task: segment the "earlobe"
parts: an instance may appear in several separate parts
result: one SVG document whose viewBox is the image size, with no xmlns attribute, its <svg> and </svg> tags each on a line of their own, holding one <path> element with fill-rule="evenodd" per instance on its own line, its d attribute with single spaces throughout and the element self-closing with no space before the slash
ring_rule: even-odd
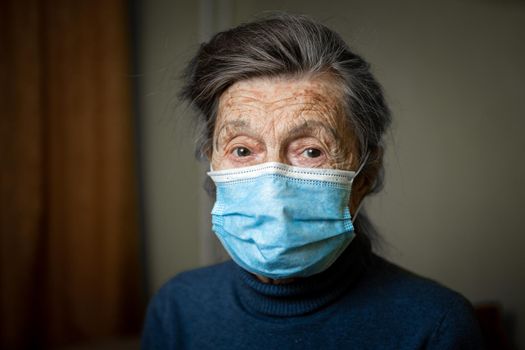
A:
<svg viewBox="0 0 525 350">
<path fill-rule="evenodd" d="M 357 209 L 362 201 L 364 200 L 366 196 L 369 191 L 369 187 L 366 183 L 366 177 L 365 175 L 367 172 L 365 168 L 364 170 L 354 181 L 350 198 L 350 210 L 352 217 L 354 217 Z"/>
<path fill-rule="evenodd" d="M 352 192 L 350 200 L 350 211 L 353 216 L 360 204 L 366 197 L 370 193 L 374 192 L 381 167 L 382 162 L 383 150 L 381 146 L 369 151 L 369 153 L 366 162 L 361 171 L 355 179 L 352 188 Z"/>
</svg>

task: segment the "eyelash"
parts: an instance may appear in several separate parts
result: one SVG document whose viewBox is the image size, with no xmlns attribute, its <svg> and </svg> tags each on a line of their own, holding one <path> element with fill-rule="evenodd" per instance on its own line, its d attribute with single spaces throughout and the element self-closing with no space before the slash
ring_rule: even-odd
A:
<svg viewBox="0 0 525 350">
<path fill-rule="evenodd" d="M 323 155 L 323 151 L 321 149 L 312 147 L 310 147 L 305 149 L 300 153 L 303 154 L 307 157 L 305 158 L 317 158 L 322 156 Z M 318 153 L 318 155 L 313 156 L 309 156 L 307 155 L 308 151 L 317 151 Z"/>
<path fill-rule="evenodd" d="M 321 144 L 321 142 L 313 138 L 301 138 L 297 140 L 291 141 L 286 150 L 286 154 L 284 162 L 288 162 L 292 165 L 310 167 L 316 167 L 327 162 L 331 157 L 326 145 Z M 238 166 L 244 166 L 256 163 L 263 160 L 265 149 L 264 145 L 255 143 L 249 140 L 237 139 L 239 140 L 232 140 L 229 145 L 225 147 L 226 154 L 232 163 Z"/>
<path fill-rule="evenodd" d="M 312 160 L 318 158 L 322 157 L 324 153 L 322 149 L 317 148 L 313 147 L 310 147 L 303 149 L 299 154 L 305 158 L 312 159 Z M 243 146 L 237 146 L 232 149 L 231 154 L 236 158 L 246 158 L 252 155 L 252 151 L 248 148 Z"/>
<path fill-rule="evenodd" d="M 234 156 L 244 158 L 242 157 L 246 157 L 252 154 L 251 150 L 249 148 L 241 146 L 239 146 L 234 148 L 233 147 L 232 153 Z M 245 150 L 249 153 L 245 155 L 240 155 L 239 152 L 241 150 Z"/>
</svg>

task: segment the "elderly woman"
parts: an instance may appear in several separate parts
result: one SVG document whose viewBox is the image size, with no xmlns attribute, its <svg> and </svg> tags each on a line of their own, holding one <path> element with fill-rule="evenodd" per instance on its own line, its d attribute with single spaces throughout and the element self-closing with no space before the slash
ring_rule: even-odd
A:
<svg viewBox="0 0 525 350">
<path fill-rule="evenodd" d="M 233 261 L 184 273 L 169 281 L 150 302 L 143 335 L 143 349 L 479 349 L 481 344 L 479 332 L 470 305 L 463 297 L 434 282 L 405 271 L 372 253 L 370 239 L 373 229 L 360 207 L 367 195 L 380 189 L 382 182 L 383 135 L 391 120 L 380 87 L 363 59 L 351 51 L 338 35 L 324 26 L 303 16 L 281 15 L 250 23 L 217 34 L 199 50 L 186 71 L 186 84 L 182 94 L 202 115 L 203 131 L 198 151 L 211 162 L 210 176 L 215 202 L 212 214 L 213 229 Z"/>
</svg>

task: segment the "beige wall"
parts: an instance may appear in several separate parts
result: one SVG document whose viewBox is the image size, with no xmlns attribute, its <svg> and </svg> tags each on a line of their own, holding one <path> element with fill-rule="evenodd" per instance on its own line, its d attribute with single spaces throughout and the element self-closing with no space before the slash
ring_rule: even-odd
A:
<svg viewBox="0 0 525 350">
<path fill-rule="evenodd" d="M 244 1 L 221 1 L 223 13 L 213 12 L 214 18 L 228 16 L 226 22 L 239 23 L 264 10 L 285 9 L 314 16 L 341 33 L 348 43 L 372 63 L 373 70 L 384 86 L 394 115 L 394 126 L 387 136 L 388 150 L 386 157 L 387 182 L 383 193 L 369 200 L 367 207 L 385 240 L 381 253 L 404 267 L 434 279 L 462 293 L 474 302 L 493 300 L 500 301 L 507 312 L 516 315 L 520 346 L 525 348 L 525 258 L 522 250 L 525 245 L 525 232 L 521 220 L 525 215 L 525 163 L 522 154 L 525 148 L 525 3 L 518 1 L 443 1 L 423 4 L 419 1 Z M 187 127 L 173 122 L 183 111 L 169 106 L 175 94 L 174 73 L 194 50 L 203 29 L 198 20 L 203 17 L 202 7 L 213 6 L 213 1 L 157 1 L 144 1 L 140 30 L 142 83 L 141 93 L 144 152 L 148 256 L 151 291 L 156 290 L 170 275 L 202 263 L 202 247 L 197 234 L 206 229 L 206 222 L 201 220 L 203 203 L 200 195 L 199 168 L 192 158 L 192 143 Z"/>
</svg>

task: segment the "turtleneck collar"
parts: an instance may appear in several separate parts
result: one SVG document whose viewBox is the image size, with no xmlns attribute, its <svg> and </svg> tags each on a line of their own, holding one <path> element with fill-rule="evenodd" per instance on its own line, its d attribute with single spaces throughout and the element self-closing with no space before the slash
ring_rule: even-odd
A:
<svg viewBox="0 0 525 350">
<path fill-rule="evenodd" d="M 371 249 L 368 239 L 358 234 L 334 264 L 324 271 L 311 277 L 301 278 L 286 284 L 273 284 L 261 282 L 256 276 L 237 266 L 237 275 L 235 279 L 235 290 L 241 306 L 251 313 L 267 316 L 280 317 L 286 317 L 299 316 L 311 313 L 335 301 L 357 280 L 367 265 L 371 255 Z"/>
</svg>

